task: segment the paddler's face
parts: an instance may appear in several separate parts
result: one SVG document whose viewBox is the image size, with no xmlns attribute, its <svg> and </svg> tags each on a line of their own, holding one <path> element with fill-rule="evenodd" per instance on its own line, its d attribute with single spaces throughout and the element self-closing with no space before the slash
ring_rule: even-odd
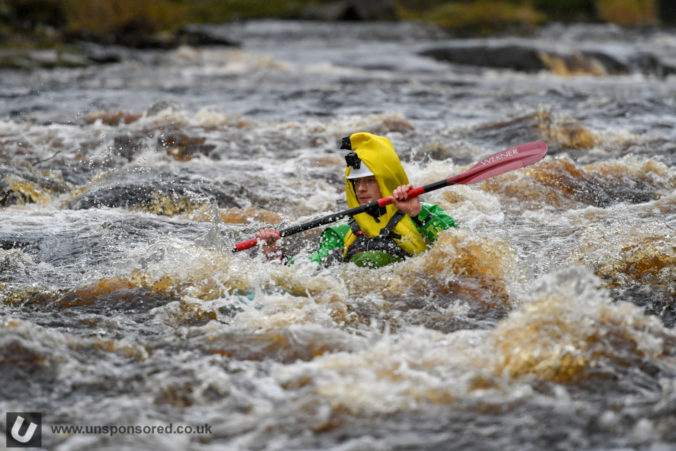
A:
<svg viewBox="0 0 676 451">
<path fill-rule="evenodd" d="M 377 200 L 381 198 L 381 193 L 375 176 L 370 176 L 368 177 L 359 178 L 353 180 L 355 192 L 360 205 Z"/>
</svg>

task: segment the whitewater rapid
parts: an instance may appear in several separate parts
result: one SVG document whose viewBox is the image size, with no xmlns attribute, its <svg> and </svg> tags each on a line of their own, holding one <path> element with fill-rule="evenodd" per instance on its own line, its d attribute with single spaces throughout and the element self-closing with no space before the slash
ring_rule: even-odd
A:
<svg viewBox="0 0 676 451">
<path fill-rule="evenodd" d="M 675 228 L 676 224 L 676 77 L 669 71 L 676 56 L 676 35 L 667 29 L 644 33 L 607 26 L 551 26 L 532 37 L 461 41 L 421 24 L 325 24 L 265 21 L 207 28 L 242 45 L 238 47 L 180 48 L 168 51 L 124 51 L 122 62 L 85 68 L 2 72 L 0 117 L 0 404 L 6 412 L 43 412 L 43 447 L 64 450 L 101 448 L 196 449 L 669 449 L 676 444 Z M 544 139 L 551 150 L 541 163 L 474 185 L 458 185 L 426 194 L 423 200 L 441 205 L 461 227 L 444 232 L 429 252 L 383 268 L 366 271 L 351 265 L 322 269 L 304 259 L 315 247 L 320 229 L 283 239 L 294 265 L 267 262 L 256 250 L 232 253 L 234 243 L 251 238 L 260 227 L 284 227 L 344 209 L 343 158 L 337 140 L 360 130 L 389 137 L 416 187 L 460 173 L 490 154 L 520 143 Z M 506 42 L 533 50 L 544 67 L 534 71 L 471 65 L 429 56 L 428 50 L 472 45 L 491 49 Z M 129 426 L 206 425 L 209 434 L 88 434 L 55 432 L 53 425 Z M 642 65 L 649 52 L 659 64 Z M 626 72 L 611 73 L 623 61 Z"/>
</svg>

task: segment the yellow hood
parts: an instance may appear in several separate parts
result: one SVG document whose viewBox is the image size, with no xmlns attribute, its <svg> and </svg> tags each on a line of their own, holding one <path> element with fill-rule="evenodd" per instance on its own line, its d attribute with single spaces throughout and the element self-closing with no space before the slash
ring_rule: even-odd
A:
<svg viewBox="0 0 676 451">
<path fill-rule="evenodd" d="M 357 154 L 360 159 L 375 175 L 382 197 L 389 197 L 398 186 L 409 184 L 407 175 L 389 139 L 367 133 L 356 133 L 350 136 L 350 141 L 352 148 Z M 393 230 L 402 236 L 402 240 L 395 240 L 410 255 L 424 251 L 426 247 L 425 240 L 418 232 L 410 217 L 406 215 Z M 379 217 L 377 222 L 369 213 L 360 213 L 354 217 L 361 229 L 367 236 L 372 237 L 379 235 L 380 231 L 398 210 L 393 204 L 386 206 L 386 213 Z M 348 166 L 345 172 L 345 182 L 347 203 L 350 208 L 359 206 L 359 202 L 355 193 L 353 183 L 347 179 L 352 168 Z M 345 240 L 346 250 L 356 237 L 350 232 Z"/>
<path fill-rule="evenodd" d="M 353 149 L 357 154 L 360 159 L 373 173 L 376 177 L 382 196 L 387 197 L 391 196 L 393 191 L 399 186 L 404 185 L 409 183 L 408 178 L 394 149 L 389 139 L 367 133 L 357 133 L 350 136 L 350 141 Z M 359 205 L 352 183 L 347 179 L 352 168 L 348 166 L 345 173 L 346 193 L 348 206 L 352 208 Z M 396 212 L 396 207 L 392 207 Z"/>
</svg>

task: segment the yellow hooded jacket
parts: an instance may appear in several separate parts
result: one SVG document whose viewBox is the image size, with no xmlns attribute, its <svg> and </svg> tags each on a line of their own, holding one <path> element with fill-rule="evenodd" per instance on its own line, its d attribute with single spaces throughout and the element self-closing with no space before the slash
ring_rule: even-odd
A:
<svg viewBox="0 0 676 451">
<path fill-rule="evenodd" d="M 350 143 L 359 158 L 371 171 L 375 175 L 382 197 L 389 197 L 397 187 L 408 184 L 409 180 L 403 167 L 389 139 L 367 133 L 357 133 L 350 136 Z M 401 239 L 394 240 L 408 255 L 415 255 L 428 249 L 425 239 L 418 231 L 409 215 L 405 215 L 394 228 L 394 232 L 400 235 Z M 378 218 L 378 222 L 369 213 L 361 213 L 353 217 L 367 237 L 376 237 L 398 210 L 393 204 L 386 205 L 386 213 Z M 352 168 L 348 166 L 345 173 L 345 182 L 347 203 L 350 208 L 360 206 L 352 182 L 347 179 Z M 350 246 L 357 238 L 351 230 L 344 239 L 344 255 L 346 255 Z"/>
</svg>

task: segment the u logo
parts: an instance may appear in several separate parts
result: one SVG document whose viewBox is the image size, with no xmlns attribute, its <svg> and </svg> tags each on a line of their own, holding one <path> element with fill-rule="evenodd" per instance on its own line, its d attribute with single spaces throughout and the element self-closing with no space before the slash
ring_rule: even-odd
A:
<svg viewBox="0 0 676 451">
<path fill-rule="evenodd" d="M 24 444 L 30 441 L 33 436 L 38 425 L 31 422 L 28 427 L 26 431 L 22 434 L 20 432 L 22 424 L 23 426 L 24 419 L 22 416 L 18 416 L 11 430 L 11 434 L 12 438 L 21 443 Z"/>
<path fill-rule="evenodd" d="M 7 412 L 6 419 L 7 447 L 41 447 L 41 413 L 31 412 Z M 27 422 L 27 426 L 23 425 Z"/>
</svg>

